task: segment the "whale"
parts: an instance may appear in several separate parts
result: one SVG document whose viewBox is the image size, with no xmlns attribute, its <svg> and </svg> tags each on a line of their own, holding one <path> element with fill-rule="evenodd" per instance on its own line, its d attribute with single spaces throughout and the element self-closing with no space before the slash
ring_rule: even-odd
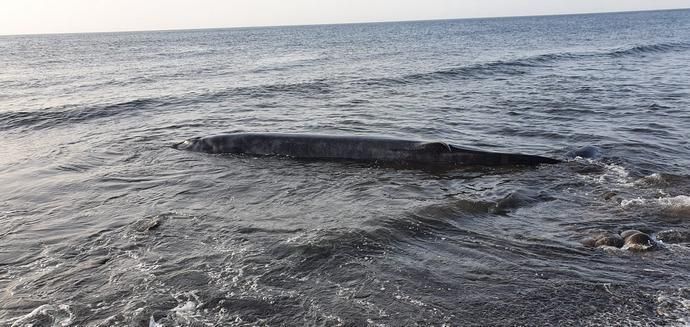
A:
<svg viewBox="0 0 690 327">
<path fill-rule="evenodd" d="M 468 148 L 437 141 L 421 141 L 379 136 L 268 133 L 229 133 L 188 139 L 173 145 L 175 149 L 214 154 L 241 154 L 257 156 L 283 156 L 297 159 L 340 160 L 361 161 L 402 165 L 447 168 L 467 166 L 506 166 L 521 165 L 534 166 L 542 164 L 555 164 L 562 161 L 556 159 L 535 155 L 492 152 Z"/>
</svg>

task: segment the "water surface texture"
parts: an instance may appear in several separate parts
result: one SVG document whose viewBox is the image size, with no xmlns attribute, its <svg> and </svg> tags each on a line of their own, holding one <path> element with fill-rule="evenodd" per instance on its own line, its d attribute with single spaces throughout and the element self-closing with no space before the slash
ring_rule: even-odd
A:
<svg viewBox="0 0 690 327">
<path fill-rule="evenodd" d="M 690 27 L 690 10 L 656 12 L 299 27 L 0 37 L 0 326 L 300 326 L 645 325 L 681 326 L 690 323 Z M 286 158 L 204 154 L 175 150 L 171 145 L 187 138 L 224 132 L 278 132 L 375 135 L 442 141 L 494 151 L 527 153 L 565 159 L 567 152 L 589 144 L 600 149 L 601 157 L 538 167 L 471 168 L 446 171 L 406 169 L 364 163 L 307 161 Z M 601 232 L 619 232 L 637 228 L 655 237 L 672 229 L 677 235 L 654 252 L 584 247 L 581 240 Z"/>
</svg>

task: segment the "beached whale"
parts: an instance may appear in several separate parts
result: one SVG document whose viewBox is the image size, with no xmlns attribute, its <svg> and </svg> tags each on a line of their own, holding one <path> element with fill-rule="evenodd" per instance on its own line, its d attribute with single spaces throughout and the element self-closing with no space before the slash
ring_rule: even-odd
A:
<svg viewBox="0 0 690 327">
<path fill-rule="evenodd" d="M 303 159 L 346 160 L 365 161 L 406 165 L 437 167 L 525 165 L 552 164 L 559 163 L 559 160 L 540 156 L 520 154 L 489 152 L 459 147 L 442 142 L 428 142 L 384 137 L 305 134 L 259 133 L 235 133 L 193 138 L 172 146 L 178 149 L 217 154 L 227 153 L 257 155 L 277 155 Z"/>
</svg>

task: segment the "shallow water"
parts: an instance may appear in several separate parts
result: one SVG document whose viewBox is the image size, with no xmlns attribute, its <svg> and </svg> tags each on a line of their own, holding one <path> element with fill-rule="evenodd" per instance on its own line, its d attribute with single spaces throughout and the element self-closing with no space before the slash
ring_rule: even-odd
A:
<svg viewBox="0 0 690 327">
<path fill-rule="evenodd" d="M 361 326 L 442 325 L 682 325 L 690 323 L 690 244 L 682 236 L 652 252 L 586 248 L 581 241 L 595 233 L 639 229 L 652 235 L 673 229 L 687 237 L 690 223 L 690 10 L 658 12 L 346 25 L 158 32 L 0 37 L 0 134 L 4 142 L 0 170 L 0 326 L 296 325 Z M 241 131 L 381 135 L 442 141 L 490 150 L 544 155 L 564 159 L 569 151 L 591 144 L 601 149 L 602 157 L 539 167 L 471 168 L 448 171 L 405 169 L 359 163 L 300 161 L 286 158 L 213 155 L 176 151 L 171 144 L 190 137 Z"/>
</svg>

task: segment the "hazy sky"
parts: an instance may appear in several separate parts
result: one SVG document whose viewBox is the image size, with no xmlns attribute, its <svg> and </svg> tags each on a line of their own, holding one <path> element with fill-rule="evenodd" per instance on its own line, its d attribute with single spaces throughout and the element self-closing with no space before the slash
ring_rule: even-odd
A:
<svg viewBox="0 0 690 327">
<path fill-rule="evenodd" d="M 51 33 L 105 31 L 175 29 L 224 27 L 336 23 L 478 17 L 531 15 L 660 9 L 690 7 L 690 0 L 0 0 L 0 34 Z"/>
</svg>

